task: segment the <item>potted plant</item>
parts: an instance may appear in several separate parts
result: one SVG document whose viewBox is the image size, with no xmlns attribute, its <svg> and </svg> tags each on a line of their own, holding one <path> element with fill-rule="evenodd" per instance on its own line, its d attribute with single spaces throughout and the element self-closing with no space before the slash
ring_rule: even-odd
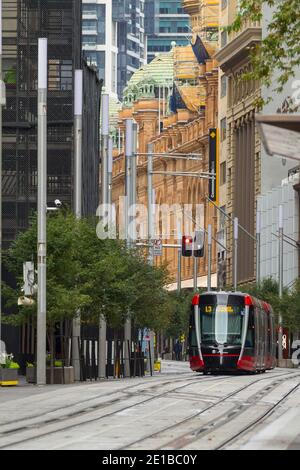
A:
<svg viewBox="0 0 300 470">
<path fill-rule="evenodd" d="M 32 363 L 26 362 L 26 379 L 27 383 L 35 383 L 36 381 L 36 366 Z"/>
<path fill-rule="evenodd" d="M 20 367 L 19 364 L 13 361 L 13 355 L 11 354 L 6 356 L 5 363 L 1 364 L 0 369 L 0 385 L 3 386 L 13 386 L 18 385 L 18 371 Z"/>
<path fill-rule="evenodd" d="M 73 367 L 69 366 L 69 367 L 63 365 L 63 360 L 53 360 L 53 384 L 69 384 L 74 383 L 74 372 Z M 27 383 L 36 383 L 36 364 L 27 362 L 26 365 L 26 379 Z M 46 380 L 46 384 L 51 384 L 51 378 L 50 355 L 47 355 Z"/>
</svg>

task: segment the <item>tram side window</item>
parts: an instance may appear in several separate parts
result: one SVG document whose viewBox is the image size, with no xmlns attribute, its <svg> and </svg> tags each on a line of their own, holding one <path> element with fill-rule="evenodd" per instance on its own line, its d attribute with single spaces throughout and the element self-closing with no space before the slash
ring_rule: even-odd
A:
<svg viewBox="0 0 300 470">
<path fill-rule="evenodd" d="M 254 348 L 255 341 L 254 332 L 254 319 L 253 310 L 251 307 L 249 314 L 248 328 L 246 338 L 245 347 L 248 348 Z"/>
</svg>

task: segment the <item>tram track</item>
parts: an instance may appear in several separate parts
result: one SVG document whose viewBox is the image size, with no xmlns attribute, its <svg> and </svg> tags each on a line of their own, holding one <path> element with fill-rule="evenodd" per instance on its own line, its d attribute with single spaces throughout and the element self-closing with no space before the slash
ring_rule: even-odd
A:
<svg viewBox="0 0 300 470">
<path fill-rule="evenodd" d="M 120 393 L 126 393 L 134 388 L 141 387 L 148 384 L 141 382 L 141 383 L 130 385 L 116 390 L 112 392 L 98 394 L 85 399 L 74 402 L 70 404 L 51 409 L 48 413 L 53 413 L 68 409 L 79 405 L 83 405 L 86 403 L 109 396 L 116 395 Z M 21 418 L 8 421 L 3 421 L 0 423 L 1 427 L 8 425 L 17 423 L 23 421 L 27 419 L 35 419 L 45 416 L 45 413 L 41 413 L 33 415 L 28 418 L 23 417 Z M 156 378 L 154 384 L 152 383 L 149 389 L 156 388 L 161 384 L 162 381 L 164 385 L 173 383 L 172 377 L 168 376 L 163 378 L 159 377 Z M 190 377 L 190 373 L 184 374 L 188 378 L 181 378 L 176 381 L 181 381 L 186 380 Z M 92 386 L 96 386 L 95 382 Z M 193 380 L 197 380 L 194 377 Z M 145 390 L 141 390 L 142 393 Z"/>
<path fill-rule="evenodd" d="M 274 375 L 271 377 L 261 377 L 250 383 L 232 392 L 216 402 L 193 414 L 174 424 L 168 426 L 155 432 L 134 441 L 117 449 L 117 450 L 134 449 L 134 445 L 141 444 L 150 439 L 159 438 L 159 436 L 166 432 L 171 431 L 196 419 L 205 413 L 237 395 L 247 389 L 262 381 L 275 379 L 276 385 L 285 380 L 287 376 L 300 376 L 300 374 L 290 372 L 286 373 L 282 373 Z M 183 434 L 177 438 L 169 441 L 157 449 L 169 449 L 172 444 L 176 445 L 170 448 L 178 449 L 182 447 L 175 446 L 185 439 L 185 446 L 198 440 L 199 433 L 205 432 L 206 434 L 210 433 L 217 423 L 214 421 L 206 423 L 203 427 L 194 429 L 188 433 Z M 270 388 L 270 383 L 263 389 L 247 399 L 251 401 L 255 396 L 259 395 L 264 391 L 269 392 Z M 220 416 L 217 422 L 221 421 L 224 425 L 224 418 L 228 417 L 228 411 Z M 248 408 L 253 404 L 249 402 Z M 285 378 L 279 379 L 284 376 Z M 233 419 L 233 416 L 229 419 Z"/>
<path fill-rule="evenodd" d="M 225 441 L 220 445 L 213 450 L 224 450 L 229 445 L 235 442 L 248 432 L 252 430 L 255 426 L 264 422 L 271 414 L 275 412 L 276 409 L 282 405 L 285 400 L 297 390 L 300 388 L 300 382 L 296 385 L 287 393 L 276 403 L 269 408 L 262 416 L 256 419 L 250 423 L 245 427 Z"/>
<path fill-rule="evenodd" d="M 35 423 L 30 424 L 31 417 L 22 420 L 25 424 L 5 431 L 1 428 L 0 437 L 0 449 L 10 448 L 9 447 L 38 439 L 42 437 L 74 428 L 83 424 L 87 424 L 107 418 L 122 412 L 166 396 L 171 393 L 191 385 L 195 382 L 199 380 L 199 377 L 193 377 L 189 379 L 177 379 L 177 381 L 188 381 L 182 385 L 178 386 L 171 389 L 139 401 L 104 414 L 100 416 L 88 418 L 83 422 L 78 422 L 61 426 L 55 427 L 58 424 L 62 424 L 73 419 L 80 418 L 84 415 L 87 417 L 99 410 L 115 404 L 116 402 L 101 403 L 93 408 L 83 409 L 70 414 L 52 419 L 51 418 Z M 38 430 L 38 434 L 19 439 L 18 438 L 8 443 L 1 445 L 1 440 L 10 436 L 17 435 L 26 432 L 32 432 Z M 135 384 L 113 393 L 125 393 L 141 384 Z M 201 382 L 213 382 L 221 379 L 214 377 L 206 377 L 201 379 Z M 161 381 L 151 385 L 150 389 L 156 388 L 161 385 Z M 174 382 L 169 378 L 163 385 L 167 385 Z M 44 429 L 48 426 L 53 426 L 56 428 L 49 430 Z M 137 394 L 129 394 L 129 398 L 134 398 Z M 104 396 L 111 396 L 112 393 L 108 393 Z M 123 401 L 121 397 L 117 401 Z M 75 403 L 69 406 L 76 406 Z M 58 408 L 57 411 L 65 408 Z M 52 409 L 48 414 L 53 413 Z M 222 377 L 223 380 L 228 377 Z M 10 422 L 11 425 L 16 422 Z M 86 402 L 84 400 L 79 403 Z M 150 390 L 143 390 L 147 392 Z"/>
</svg>

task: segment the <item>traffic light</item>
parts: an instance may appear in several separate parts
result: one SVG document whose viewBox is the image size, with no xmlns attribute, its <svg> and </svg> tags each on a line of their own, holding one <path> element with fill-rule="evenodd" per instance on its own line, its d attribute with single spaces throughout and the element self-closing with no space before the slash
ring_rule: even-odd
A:
<svg viewBox="0 0 300 470">
<path fill-rule="evenodd" d="M 197 258 L 200 257 L 204 257 L 205 245 L 205 232 L 202 228 L 201 230 L 195 231 L 194 243 L 193 250 L 193 256 Z"/>
<path fill-rule="evenodd" d="M 183 236 L 182 239 L 182 256 L 186 257 L 190 257 L 192 256 L 193 242 L 193 238 L 190 236 Z"/>
</svg>

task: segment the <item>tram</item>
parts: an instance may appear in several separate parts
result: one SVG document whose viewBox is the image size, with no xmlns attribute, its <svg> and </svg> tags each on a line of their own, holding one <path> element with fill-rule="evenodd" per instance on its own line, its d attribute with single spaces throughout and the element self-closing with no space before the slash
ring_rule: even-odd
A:
<svg viewBox="0 0 300 470">
<path fill-rule="evenodd" d="M 193 296 L 189 327 L 189 354 L 190 366 L 193 371 L 207 373 L 236 371 L 252 373 L 262 373 L 275 367 L 276 363 L 276 338 L 274 316 L 271 306 L 247 294 L 236 292 L 207 292 Z"/>
</svg>

